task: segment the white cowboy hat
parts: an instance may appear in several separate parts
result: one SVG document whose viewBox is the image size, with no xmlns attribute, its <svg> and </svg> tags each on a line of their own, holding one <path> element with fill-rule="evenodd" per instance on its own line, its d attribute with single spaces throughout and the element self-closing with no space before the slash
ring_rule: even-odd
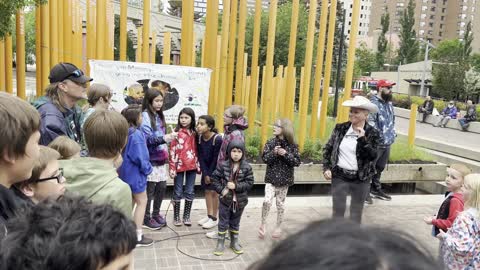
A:
<svg viewBox="0 0 480 270">
<path fill-rule="evenodd" d="M 375 104 L 371 103 L 368 99 L 362 96 L 355 96 L 353 99 L 347 100 L 342 103 L 342 105 L 347 107 L 351 107 L 368 110 L 369 112 L 374 113 L 378 112 L 378 108 Z"/>
</svg>

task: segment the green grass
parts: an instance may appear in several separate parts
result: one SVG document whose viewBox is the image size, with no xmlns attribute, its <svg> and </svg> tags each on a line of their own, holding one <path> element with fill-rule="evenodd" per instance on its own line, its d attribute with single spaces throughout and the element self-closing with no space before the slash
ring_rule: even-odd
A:
<svg viewBox="0 0 480 270">
<path fill-rule="evenodd" d="M 432 161 L 434 160 L 432 156 L 426 152 L 415 147 L 411 148 L 408 145 L 407 138 L 397 138 L 395 142 L 392 146 L 389 160 L 392 162 L 398 161 L 413 160 Z"/>
</svg>

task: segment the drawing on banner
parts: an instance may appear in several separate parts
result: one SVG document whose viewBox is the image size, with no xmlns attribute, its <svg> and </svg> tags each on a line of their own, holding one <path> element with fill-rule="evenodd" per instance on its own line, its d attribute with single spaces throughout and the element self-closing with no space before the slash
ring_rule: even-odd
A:
<svg viewBox="0 0 480 270">
<path fill-rule="evenodd" d="M 208 99 L 210 83 L 211 70 L 205 68 L 139 63 L 116 61 L 106 61 L 90 60 L 90 76 L 94 78 L 95 82 L 109 85 L 114 91 L 114 97 L 112 100 L 112 106 L 115 110 L 120 111 L 130 104 L 142 104 L 145 92 L 149 88 L 158 90 L 163 93 L 164 99 L 163 111 L 165 115 L 165 119 L 168 124 L 173 124 L 177 122 L 178 114 L 183 107 L 191 107 L 197 115 L 207 114 L 208 110 Z"/>
</svg>

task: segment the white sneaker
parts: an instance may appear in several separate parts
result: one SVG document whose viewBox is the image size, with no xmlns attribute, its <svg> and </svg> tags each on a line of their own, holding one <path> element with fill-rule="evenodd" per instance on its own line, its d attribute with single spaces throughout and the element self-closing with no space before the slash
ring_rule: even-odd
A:
<svg viewBox="0 0 480 270">
<path fill-rule="evenodd" d="M 198 221 L 198 225 L 201 226 L 210 220 L 212 220 L 208 217 L 209 216 L 205 217 Z"/>
<path fill-rule="evenodd" d="M 210 218 L 209 218 L 207 222 L 204 223 L 202 227 L 204 228 L 202 229 L 211 229 L 218 225 L 218 218 L 217 221 L 215 221 Z"/>
<path fill-rule="evenodd" d="M 215 230 L 207 233 L 206 232 L 206 237 L 212 239 L 218 239 L 218 231 Z"/>
</svg>

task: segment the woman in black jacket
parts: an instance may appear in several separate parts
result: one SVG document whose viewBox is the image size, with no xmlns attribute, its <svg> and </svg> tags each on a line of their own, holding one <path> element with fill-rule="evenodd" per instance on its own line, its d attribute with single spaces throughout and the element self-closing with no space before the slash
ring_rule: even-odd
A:
<svg viewBox="0 0 480 270">
<path fill-rule="evenodd" d="M 284 210 L 284 205 L 289 186 L 294 185 L 294 167 L 300 166 L 300 156 L 297 145 L 294 140 L 294 131 L 291 121 L 287 119 L 278 119 L 273 126 L 273 133 L 274 137 L 265 144 L 262 156 L 263 161 L 267 164 L 265 179 L 265 197 L 262 210 L 262 222 L 259 231 L 259 237 L 263 239 L 266 232 L 266 221 L 274 198 L 276 198 L 277 216 L 276 228 L 272 234 L 272 238 L 279 238 L 282 232 L 280 227 L 283 220 Z"/>
<path fill-rule="evenodd" d="M 346 196 L 351 193 L 350 218 L 360 224 L 362 215 L 364 203 L 369 191 L 370 182 L 375 172 L 375 159 L 377 155 L 377 149 L 380 139 L 378 131 L 367 123 L 368 114 L 378 111 L 378 107 L 364 97 L 360 96 L 356 96 L 353 100 L 346 101 L 341 105 L 350 107 L 349 120 L 348 122 L 337 124 L 328 143 L 324 146 L 324 160 L 323 169 L 325 178 L 332 181 L 333 217 L 344 217 L 346 206 Z"/>
</svg>

